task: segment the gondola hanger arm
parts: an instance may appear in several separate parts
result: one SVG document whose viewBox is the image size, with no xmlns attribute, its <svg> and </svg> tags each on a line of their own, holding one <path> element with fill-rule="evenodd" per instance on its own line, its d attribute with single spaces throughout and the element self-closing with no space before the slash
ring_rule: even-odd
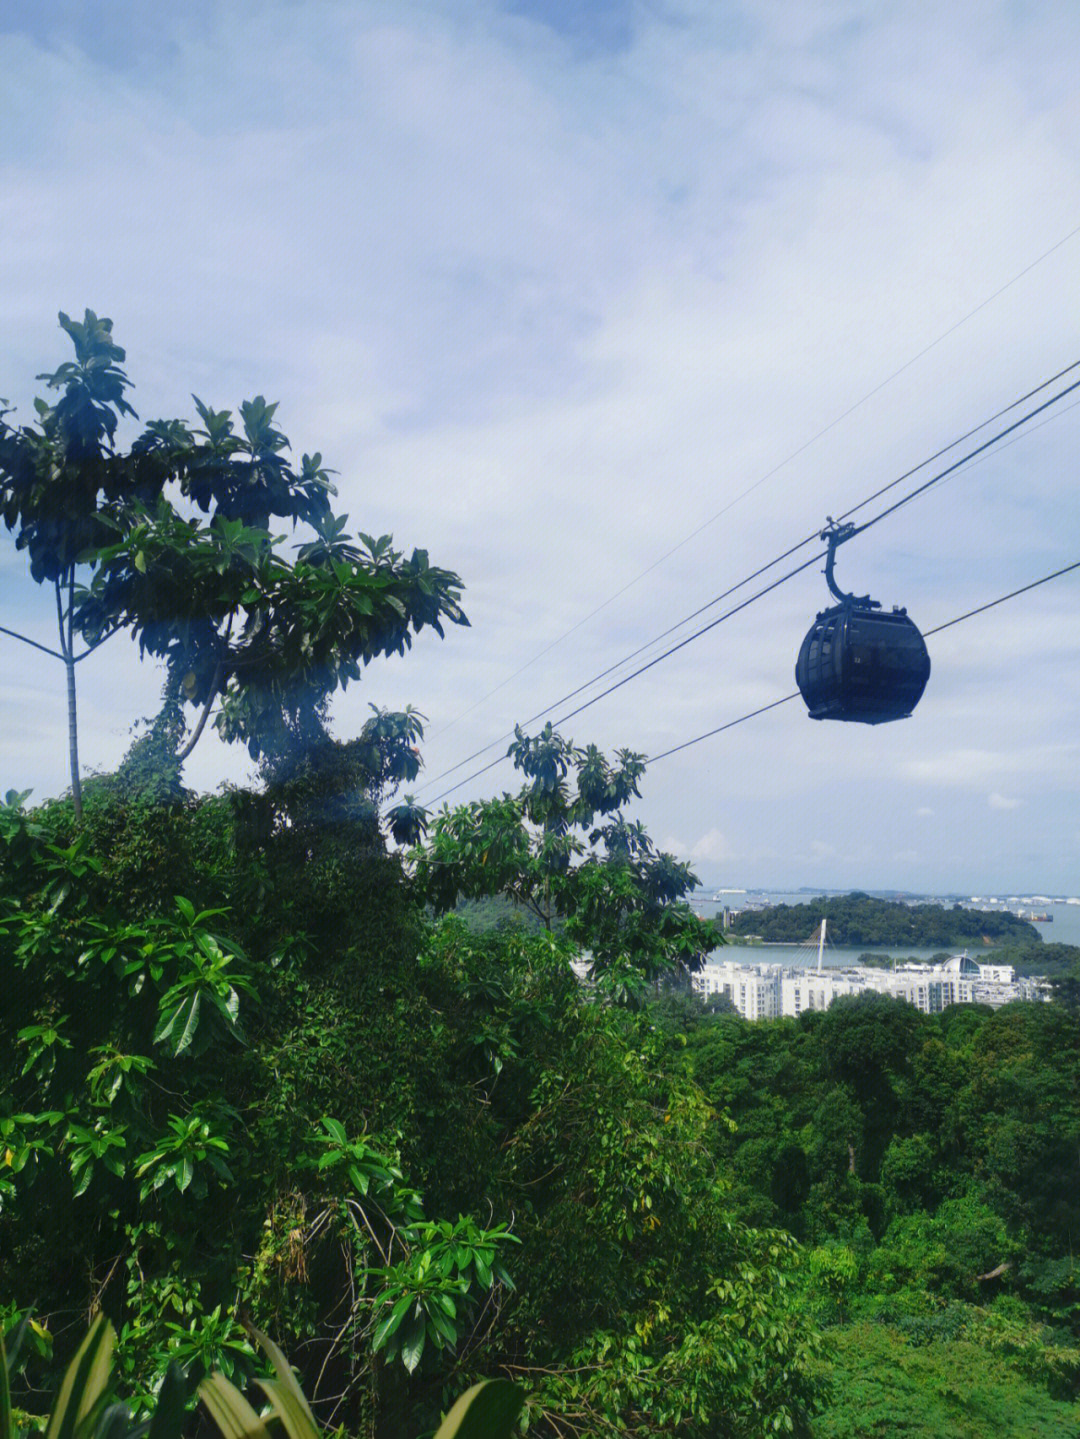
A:
<svg viewBox="0 0 1080 1439">
<path fill-rule="evenodd" d="M 827 524 L 820 534 L 820 538 L 828 544 L 828 551 L 824 572 L 829 590 L 841 604 L 871 609 L 881 609 L 880 602 L 872 600 L 869 595 L 859 596 L 839 590 L 834 575 L 835 553 L 838 546 L 859 533 L 864 526 L 858 527 L 851 522 L 839 523 L 827 516 Z"/>
</svg>

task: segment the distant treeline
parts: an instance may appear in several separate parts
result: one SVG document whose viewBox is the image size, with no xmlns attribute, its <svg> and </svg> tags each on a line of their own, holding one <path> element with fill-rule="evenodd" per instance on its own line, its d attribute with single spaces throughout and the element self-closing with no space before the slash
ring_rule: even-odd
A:
<svg viewBox="0 0 1080 1439">
<path fill-rule="evenodd" d="M 846 946 L 909 946 L 919 948 L 989 943 L 1040 944 L 1042 938 L 1034 925 L 1007 912 L 971 910 L 960 905 L 921 904 L 915 906 L 873 898 L 859 891 L 846 896 L 822 898 L 799 904 L 784 904 L 740 912 L 733 920 L 730 931 L 735 936 L 758 936 L 763 940 L 782 943 L 800 943 L 808 939 L 824 916 L 827 920 L 828 942 Z"/>
</svg>

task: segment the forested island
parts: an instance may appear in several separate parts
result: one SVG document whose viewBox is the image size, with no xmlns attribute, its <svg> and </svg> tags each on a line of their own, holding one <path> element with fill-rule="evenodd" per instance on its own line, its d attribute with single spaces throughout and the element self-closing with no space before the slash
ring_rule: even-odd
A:
<svg viewBox="0 0 1080 1439">
<path fill-rule="evenodd" d="M 692 993 L 689 979 L 721 937 L 685 903 L 696 877 L 628 815 L 647 778 L 642 755 L 575 743 L 551 728 L 514 734 L 514 790 L 429 815 L 402 789 L 419 775 L 423 716 L 377 709 L 348 740 L 330 732 L 329 699 L 375 655 L 402 653 L 420 630 L 464 622 L 458 577 L 369 536 L 347 536 L 318 454 L 293 469 L 271 407 L 259 396 L 233 415 L 199 404 L 200 425 L 156 420 L 126 454 L 112 445 L 127 382 L 109 322 L 61 319 L 77 350 L 28 430 L 0 421 L 0 515 L 26 551 L 58 624 L 57 674 L 70 696 L 70 791 L 39 803 L 12 787 L 0 803 L 0 1319 L 6 1350 L 0 1428 L 64 1439 L 180 1439 L 209 1432 L 194 1408 L 197 1382 L 229 1439 L 418 1439 L 483 1380 L 499 1382 L 500 1419 L 471 1427 L 482 1439 L 768 1439 L 1051 1439 L 1080 1432 L 1080 1185 L 1080 1012 L 1068 987 L 1051 1003 L 952 1007 L 936 1017 L 876 994 L 790 1019 L 749 1023 Z M 91 647 L 127 630 L 166 665 L 163 704 L 114 773 L 81 777 L 74 698 L 78 635 Z M 185 783 L 184 765 L 211 714 L 258 766 L 254 783 L 199 795 Z M 285 551 L 280 520 L 295 521 L 306 542 Z M 845 941 L 896 943 L 886 930 Z"/>
<path fill-rule="evenodd" d="M 734 937 L 756 937 L 766 942 L 797 944 L 806 941 L 825 917 L 829 942 L 841 946 L 885 946 L 921 948 L 948 946 L 1040 942 L 1041 937 L 1034 925 L 1006 911 L 977 911 L 960 905 L 921 904 L 913 905 L 873 898 L 859 891 L 843 896 L 824 897 L 804 903 L 775 905 L 740 912 L 733 917 L 729 932 Z"/>
</svg>

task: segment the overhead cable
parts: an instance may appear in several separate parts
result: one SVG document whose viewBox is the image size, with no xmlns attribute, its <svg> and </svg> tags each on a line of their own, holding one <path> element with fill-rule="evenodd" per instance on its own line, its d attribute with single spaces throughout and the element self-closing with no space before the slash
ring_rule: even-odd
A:
<svg viewBox="0 0 1080 1439">
<path fill-rule="evenodd" d="M 923 637 L 929 637 L 1043 585 L 1065 574 L 1080 568 L 1080 559 L 1060 568 L 1038 579 L 925 631 Z M 800 696 L 796 690 L 721 725 L 648 758 L 650 765 L 770 711 Z M 442 793 L 432 803 L 436 803 L 454 790 L 489 771 L 502 762 L 507 756 L 502 755 L 474 774 Z"/>
<path fill-rule="evenodd" d="M 828 433 L 962 326 L 1080 232 L 1078 225 L 1070 231 L 953 324 L 833 420 L 820 429 L 801 445 L 602 602 L 506 678 L 443 726 L 435 734 L 443 734 L 514 680 L 681 549 Z"/>
<path fill-rule="evenodd" d="M 951 619 L 924 632 L 924 637 L 929 637 L 984 612 L 1080 567 L 1080 561 L 1076 561 L 1021 587 Z M 797 690 L 785 696 L 649 758 L 650 765 L 688 748 L 733 727 L 797 698 L 800 694 Z"/>
<path fill-rule="evenodd" d="M 521 722 L 527 726 L 595 684 L 792 555 L 819 537 L 818 531 L 807 536 L 621 660 Z M 1076 380 L 858 527 L 855 534 L 867 530 L 996 445 L 1080 387 L 1080 380 Z M 555 721 L 559 726 L 697 639 L 823 557 L 824 550 L 710 621 Z M 981 430 L 1080 366 L 1079 359 L 1025 394 L 841 514 L 840 521 L 854 514 Z M 421 787 L 433 785 L 514 736 L 512 730 L 439 773 Z M 501 756 L 468 778 L 477 778 L 502 760 Z M 436 797 L 432 804 L 461 786 L 456 784 Z"/>
</svg>

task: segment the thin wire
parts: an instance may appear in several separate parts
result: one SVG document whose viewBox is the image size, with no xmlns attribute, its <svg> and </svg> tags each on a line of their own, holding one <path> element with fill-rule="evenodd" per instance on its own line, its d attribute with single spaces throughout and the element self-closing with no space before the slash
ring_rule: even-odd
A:
<svg viewBox="0 0 1080 1439">
<path fill-rule="evenodd" d="M 529 725 L 621 668 L 738 590 L 818 537 L 816 531 L 773 559 L 610 666 L 585 681 L 560 698 L 520 723 Z M 1079 359 L 1058 372 L 931 455 L 839 516 L 843 520 L 918 472 L 1002 416 L 1028 400 L 1079 366 Z M 473 752 L 430 779 L 422 782 L 421 789 L 431 786 L 513 737 L 513 729 Z"/>
<path fill-rule="evenodd" d="M 1059 576 L 1080 568 L 1080 561 L 1076 561 L 1056 571 L 985 604 L 925 632 L 925 636 L 932 636 L 950 627 L 1042 585 Z"/>
<path fill-rule="evenodd" d="M 683 648 L 823 557 L 828 551 L 821 551 L 760 590 L 695 631 L 564 715 L 554 723 L 560 726 Z M 1077 380 L 943 470 L 939 472 L 860 526 L 854 533 L 860 533 L 870 528 L 979 456 L 1072 392 L 1080 388 L 1080 380 Z M 1014 402 L 978 426 L 896 480 L 882 487 L 868 498 L 846 512 L 841 518 L 854 513 L 913 474 L 968 437 L 1024 400 Z M 726 597 L 818 537 L 814 533 L 757 570 L 688 618 L 693 618 L 719 600 Z M 522 723 L 529 724 L 557 707 L 629 660 L 630 656 L 540 711 Z M 513 736 L 513 731 L 487 745 L 427 782 L 432 785 Z M 434 804 L 466 783 L 491 769 L 506 756 L 501 755 L 492 763 L 442 792 L 432 800 Z M 1078 360 L 1058 373 L 1053 379 L 1042 383 L 1024 397 L 1029 398 L 1063 375 L 1080 366 Z M 654 639 L 637 651 L 650 648 L 658 640 Z M 678 629 L 686 619 L 671 628 Z"/>
<path fill-rule="evenodd" d="M 911 501 L 933 485 L 945 478 L 970 460 L 976 457 L 1066 396 L 1080 387 L 1079 379 L 988 440 L 944 470 L 896 501 L 872 519 L 857 528 L 855 533 L 862 533 Z"/>
<path fill-rule="evenodd" d="M 1074 570 L 1080 569 L 1080 559 L 1036 580 L 924 632 L 924 637 L 929 637 L 986 611 Z M 650 765 L 790 701 L 800 694 L 796 691 L 689 740 L 672 747 L 648 759 Z"/>
<path fill-rule="evenodd" d="M 745 714 L 648 758 L 647 763 L 651 765 L 781 706 L 798 697 L 800 692 L 797 690 Z M 1043 585 L 1056 578 L 1080 568 L 1080 559 L 1038 579 L 924 632 L 924 637 L 929 637 Z M 431 803 L 434 804 L 461 786 L 493 769 L 505 759 L 506 755 L 501 755 L 482 769 L 445 791 Z"/>
<path fill-rule="evenodd" d="M 669 756 L 769 711 L 798 697 L 800 692 L 797 690 L 785 696 L 713 729 L 690 740 L 684 742 L 648 759 L 649 765 Z"/>
<path fill-rule="evenodd" d="M 672 547 L 510 675 L 435 733 L 440 736 L 500 691 L 644 578 L 809 448 L 992 302 L 1080 232 L 1078 225 L 1005 283 L 852 405 Z"/>
</svg>

